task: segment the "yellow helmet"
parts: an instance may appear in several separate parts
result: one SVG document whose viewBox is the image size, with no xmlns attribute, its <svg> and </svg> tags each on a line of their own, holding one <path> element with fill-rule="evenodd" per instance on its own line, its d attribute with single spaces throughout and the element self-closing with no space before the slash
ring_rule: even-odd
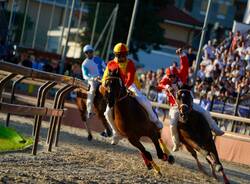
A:
<svg viewBox="0 0 250 184">
<path fill-rule="evenodd" d="M 129 50 L 127 46 L 125 46 L 127 45 L 123 43 L 119 43 L 117 44 L 116 44 L 113 50 L 115 54 L 122 53 L 127 54 Z"/>
</svg>

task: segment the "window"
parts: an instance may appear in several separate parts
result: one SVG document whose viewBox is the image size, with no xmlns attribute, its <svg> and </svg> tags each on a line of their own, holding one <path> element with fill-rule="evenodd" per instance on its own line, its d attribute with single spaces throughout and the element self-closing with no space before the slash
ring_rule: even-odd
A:
<svg viewBox="0 0 250 184">
<path fill-rule="evenodd" d="M 184 5 L 185 9 L 186 10 L 190 12 L 192 11 L 193 7 L 193 0 L 186 0 Z"/>
</svg>

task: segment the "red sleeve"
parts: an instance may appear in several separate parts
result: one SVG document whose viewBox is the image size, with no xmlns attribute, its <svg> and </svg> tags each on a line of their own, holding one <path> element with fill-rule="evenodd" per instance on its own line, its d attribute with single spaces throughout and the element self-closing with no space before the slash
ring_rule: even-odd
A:
<svg viewBox="0 0 250 184">
<path fill-rule="evenodd" d="M 178 72 L 178 76 L 182 83 L 185 84 L 187 83 L 188 75 L 189 64 L 188 63 L 188 56 L 187 58 L 186 54 L 183 53 L 180 57 L 180 68 Z"/>
<path fill-rule="evenodd" d="M 165 75 L 161 80 L 158 85 L 158 89 L 161 90 L 166 88 L 164 87 L 168 84 L 170 84 L 168 79 Z"/>
<path fill-rule="evenodd" d="M 127 67 L 126 69 L 126 73 L 127 71 L 125 82 L 125 86 L 128 87 L 134 82 L 134 80 L 136 69 L 134 63 L 132 61 L 128 61 Z"/>
</svg>

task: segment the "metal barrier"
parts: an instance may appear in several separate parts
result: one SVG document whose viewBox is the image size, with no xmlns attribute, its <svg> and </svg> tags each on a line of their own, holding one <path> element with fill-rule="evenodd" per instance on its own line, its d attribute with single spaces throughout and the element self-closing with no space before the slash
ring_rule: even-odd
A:
<svg viewBox="0 0 250 184">
<path fill-rule="evenodd" d="M 79 79 L 72 77 L 50 73 L 37 70 L 1 61 L 0 60 L 0 70 L 4 71 L 9 72 L 8 75 L 3 77 L 0 81 L 0 112 L 7 113 L 6 122 L 6 126 L 10 126 L 9 125 L 10 114 L 27 115 L 34 115 L 34 125 L 32 133 L 35 139 L 32 151 L 32 155 L 36 155 L 42 118 L 44 116 L 51 116 L 50 127 L 48 131 L 47 143 L 48 145 L 48 151 L 52 151 L 52 145 L 56 132 L 55 146 L 57 146 L 58 142 L 61 121 L 65 110 L 64 107 L 64 101 L 66 94 L 75 89 L 76 88 L 81 88 L 85 90 L 90 89 L 87 83 Z M 27 78 L 35 79 L 39 79 L 42 81 L 35 82 L 36 86 L 38 82 L 41 85 L 38 91 L 36 107 L 24 105 L 13 104 L 14 102 L 15 91 L 16 85 Z M 46 97 L 47 92 L 58 84 L 63 84 L 56 94 L 54 99 L 54 103 L 53 108 L 44 107 L 45 103 Z M 2 98 L 3 92 L 6 86 L 11 80 L 15 80 L 12 85 L 10 99 L 10 103 L 6 103 L 2 102 Z M 21 76 L 20 78 L 14 79 L 16 77 Z"/>
</svg>

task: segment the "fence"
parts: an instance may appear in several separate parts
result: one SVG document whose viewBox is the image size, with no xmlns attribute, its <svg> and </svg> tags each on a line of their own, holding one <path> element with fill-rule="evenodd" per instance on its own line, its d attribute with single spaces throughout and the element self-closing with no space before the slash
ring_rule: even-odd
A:
<svg viewBox="0 0 250 184">
<path fill-rule="evenodd" d="M 48 151 L 52 151 L 53 140 L 57 147 L 59 137 L 61 122 L 65 110 L 64 107 L 64 101 L 66 94 L 67 94 L 76 88 L 81 88 L 88 91 L 88 84 L 83 81 L 73 77 L 65 76 L 41 71 L 1 61 L 0 62 L 0 67 L 2 78 L 0 81 L 0 112 L 7 113 L 6 122 L 6 126 L 10 126 L 9 125 L 10 114 L 29 115 L 34 115 L 34 123 L 32 135 L 33 135 L 35 140 L 33 145 L 32 154 L 36 156 L 37 150 L 38 142 L 41 125 L 42 117 L 47 116 L 51 117 L 50 120 L 50 125 L 47 136 Z M 17 84 L 18 84 L 27 79 L 27 78 L 31 78 L 35 85 L 40 84 L 37 95 L 36 103 L 36 107 L 32 106 L 14 104 L 14 100 L 15 92 Z M 52 108 L 44 107 L 46 99 L 46 95 L 50 89 L 57 85 L 57 91 L 54 98 Z M 11 81 L 13 81 L 10 94 L 3 93 L 6 86 Z M 10 102 L 8 103 L 3 102 L 3 97 L 7 96 L 10 98 Z M 25 99 L 22 101 L 27 102 Z"/>
<path fill-rule="evenodd" d="M 243 120 L 247 120 L 245 119 L 240 119 L 244 122 L 240 121 L 236 121 L 234 117 L 238 116 L 248 118 L 250 117 L 250 96 L 246 95 L 242 96 L 238 95 L 236 98 L 224 97 L 224 98 L 213 96 L 212 100 L 211 101 L 206 99 L 201 98 L 200 100 L 195 99 L 195 103 L 205 104 L 209 104 L 209 108 L 210 112 L 216 112 L 216 113 L 233 115 L 235 115 L 230 117 L 232 118 L 227 119 L 215 117 L 218 121 L 219 125 L 221 126 L 226 125 L 225 129 L 226 131 L 235 132 L 239 132 L 239 131 L 243 134 L 245 134 L 250 135 L 250 124 L 247 123 Z M 147 96 L 157 108 L 165 109 L 169 109 L 169 106 L 165 104 L 158 104 L 154 102 L 161 101 L 165 101 L 161 99 L 163 97 L 152 87 L 151 87 L 148 92 Z"/>
</svg>

